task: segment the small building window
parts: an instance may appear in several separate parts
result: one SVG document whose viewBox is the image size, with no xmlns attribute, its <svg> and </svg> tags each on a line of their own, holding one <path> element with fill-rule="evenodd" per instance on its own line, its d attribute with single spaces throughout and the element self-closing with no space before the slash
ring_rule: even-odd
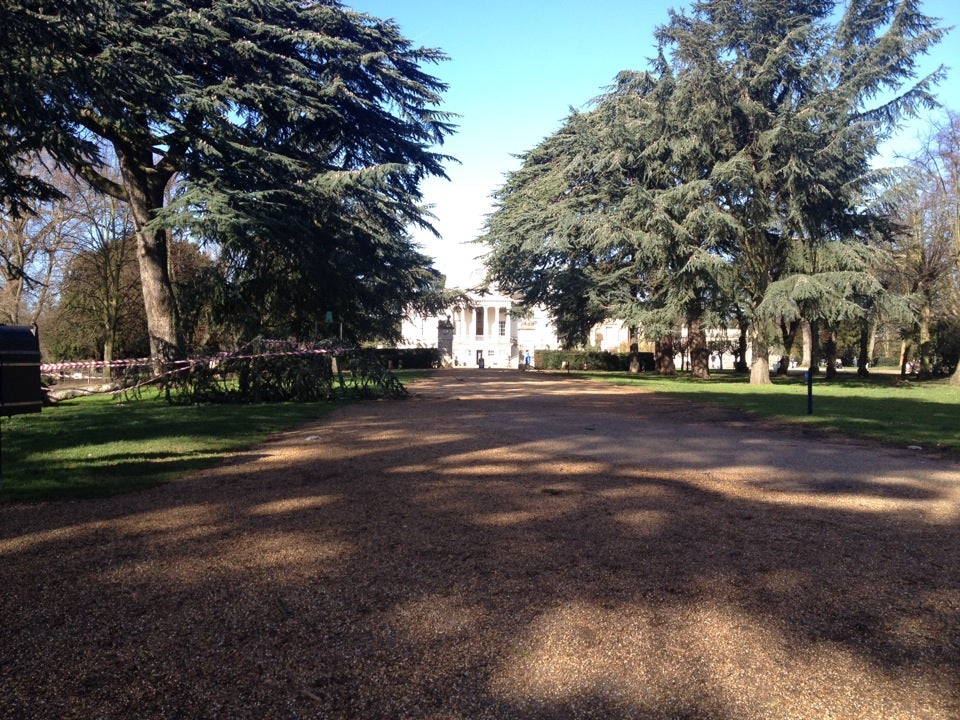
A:
<svg viewBox="0 0 960 720">
<path fill-rule="evenodd" d="M 479 336 L 484 335 L 484 315 L 482 310 L 476 310 L 475 313 L 476 325 L 475 334 Z"/>
<path fill-rule="evenodd" d="M 502 337 L 506 335 L 506 321 L 504 320 L 500 320 L 499 323 L 499 335 Z"/>
</svg>

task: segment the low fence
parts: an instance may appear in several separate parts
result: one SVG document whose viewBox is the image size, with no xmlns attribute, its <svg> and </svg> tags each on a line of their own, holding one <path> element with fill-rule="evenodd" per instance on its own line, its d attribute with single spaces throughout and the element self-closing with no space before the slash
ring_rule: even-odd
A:
<svg viewBox="0 0 960 720">
<path fill-rule="evenodd" d="M 147 387 L 157 387 L 172 402 L 244 402 L 333 399 L 349 395 L 406 396 L 406 390 L 375 353 L 339 343 L 322 342 L 307 344 L 276 340 L 257 339 L 234 352 L 162 362 L 149 358 L 126 359 L 114 361 L 77 361 L 42 364 L 40 370 L 43 377 L 56 382 L 69 380 L 100 384 L 93 392 L 117 394 L 135 394 Z"/>
</svg>

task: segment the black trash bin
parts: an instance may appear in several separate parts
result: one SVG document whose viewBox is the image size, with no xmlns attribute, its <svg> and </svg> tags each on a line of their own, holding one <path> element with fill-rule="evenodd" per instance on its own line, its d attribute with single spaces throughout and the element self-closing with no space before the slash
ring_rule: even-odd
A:
<svg viewBox="0 0 960 720">
<path fill-rule="evenodd" d="M 23 326 L 0 325 L 0 415 L 8 416 L 41 411 L 43 398 L 40 377 L 40 354 L 38 336 L 32 328 Z"/>
</svg>

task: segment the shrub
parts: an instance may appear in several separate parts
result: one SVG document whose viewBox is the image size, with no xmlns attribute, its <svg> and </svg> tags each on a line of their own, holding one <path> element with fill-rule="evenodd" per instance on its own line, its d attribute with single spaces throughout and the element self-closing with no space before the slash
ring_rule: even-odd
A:
<svg viewBox="0 0 960 720">
<path fill-rule="evenodd" d="M 439 366 L 440 357 L 438 348 L 419 348 L 397 349 L 383 348 L 370 351 L 377 357 L 384 366 L 393 369 L 427 369 Z"/>
<path fill-rule="evenodd" d="M 338 347 L 327 350 L 317 345 L 307 347 L 292 343 L 256 340 L 239 352 L 222 355 L 214 361 L 192 362 L 161 375 L 157 383 L 169 401 L 178 403 L 225 402 L 264 402 L 333 400 L 357 397 L 405 397 L 407 393 L 401 382 L 390 372 L 376 352 Z M 128 392 L 137 392 L 145 378 L 125 377 Z"/>
<path fill-rule="evenodd" d="M 606 351 L 576 350 L 536 350 L 534 354 L 534 363 L 537 368 L 555 370 L 564 368 L 565 361 L 569 370 L 606 371 L 617 371 L 624 372 L 629 371 L 632 353 L 613 353 Z M 640 352 L 635 354 L 639 361 L 641 371 L 646 372 L 655 370 L 654 354 L 647 352 Z"/>
</svg>

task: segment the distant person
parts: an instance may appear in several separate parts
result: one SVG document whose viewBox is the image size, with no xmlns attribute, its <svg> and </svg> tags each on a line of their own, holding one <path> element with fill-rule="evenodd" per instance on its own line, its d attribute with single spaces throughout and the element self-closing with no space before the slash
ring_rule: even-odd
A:
<svg viewBox="0 0 960 720">
<path fill-rule="evenodd" d="M 525 357 L 524 362 L 525 360 L 525 364 L 528 368 L 531 364 L 531 357 L 529 351 L 527 351 Z"/>
</svg>

